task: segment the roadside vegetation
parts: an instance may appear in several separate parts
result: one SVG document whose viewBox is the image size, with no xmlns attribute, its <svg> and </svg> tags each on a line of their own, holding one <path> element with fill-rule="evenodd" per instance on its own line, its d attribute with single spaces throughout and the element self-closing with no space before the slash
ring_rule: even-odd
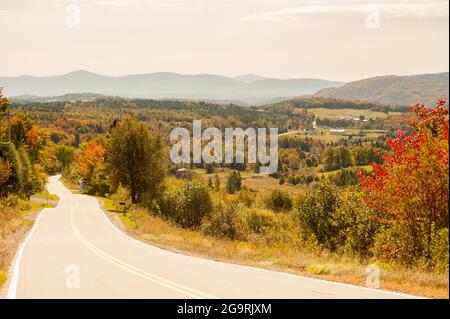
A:
<svg viewBox="0 0 450 319">
<path fill-rule="evenodd" d="M 26 113 L 17 113 L 11 117 L 11 140 L 9 140 L 9 128 L 5 119 L 6 113 L 9 109 L 9 103 L 0 90 L 0 101 L 2 121 L 0 123 L 0 135 L 1 139 L 0 148 L 0 288 L 6 280 L 8 268 L 17 248 L 18 244 L 26 232 L 31 226 L 35 217 L 35 213 L 46 207 L 54 207 L 52 201 L 58 200 L 57 196 L 48 194 L 44 186 L 46 181 L 48 169 L 54 165 L 49 165 L 52 159 L 48 157 L 48 136 L 45 130 L 35 125 Z M 31 195 L 35 200 L 29 200 Z"/>
<path fill-rule="evenodd" d="M 110 183 L 112 206 L 122 204 L 121 220 L 137 236 L 155 243 L 196 254 L 250 264 L 261 263 L 266 266 L 324 276 L 363 284 L 363 265 L 378 264 L 383 274 L 383 287 L 432 296 L 445 296 L 448 285 L 448 200 L 443 194 L 448 194 L 448 112 L 441 101 L 433 110 L 415 106 L 416 117 L 411 124 L 411 136 L 399 131 L 378 153 L 369 145 L 328 145 L 319 160 L 313 152 L 311 144 L 295 139 L 285 142 L 297 146 L 296 156 L 302 148 L 309 149 L 302 158 L 306 168 L 337 171 L 333 176 L 301 181 L 303 191 L 293 194 L 280 187 L 262 193 L 245 186 L 245 180 L 257 176 L 256 172 L 248 178 L 248 169 L 228 167 L 204 167 L 204 173 L 185 176 L 181 180 L 173 177 L 165 178 L 167 171 L 160 163 L 164 161 L 164 151 L 159 138 L 134 119 L 127 118 L 114 126 L 105 142 L 105 160 L 123 151 L 113 149 L 118 145 L 136 145 L 124 152 L 134 165 L 128 165 L 125 158 L 116 162 L 109 160 L 102 173 L 117 181 L 119 170 L 124 181 Z M 282 157 L 281 169 L 274 178 L 282 185 L 289 182 L 295 159 Z M 159 152 L 149 152 L 142 150 L 140 145 L 158 145 Z M 352 170 L 356 165 L 366 166 L 371 162 L 373 172 Z M 141 165 L 155 168 L 148 171 L 140 168 L 141 176 L 131 173 Z M 95 176 L 83 175 L 85 181 L 98 180 Z M 425 183 L 426 190 L 410 186 Z M 419 275 L 422 281 L 414 282 L 409 280 Z M 101 161 L 94 161 L 92 165 L 101 165 Z M 97 168 L 93 167 L 87 172 L 95 172 Z M 143 192 L 132 195 L 137 189 Z M 222 171 L 222 179 L 216 174 Z"/>
<path fill-rule="evenodd" d="M 14 108 L 23 112 L 38 124 L 46 142 L 36 158 L 41 159 L 42 173 L 62 172 L 65 184 L 103 199 L 105 208 L 134 236 L 165 248 L 222 260 L 364 285 L 367 265 L 374 264 L 381 269 L 381 288 L 434 297 L 448 297 L 448 109 L 441 101 L 433 109 L 415 105 L 409 113 L 388 114 L 388 108 L 351 102 L 315 99 L 287 102 L 257 108 L 184 101 L 166 101 L 102 98 L 91 101 L 81 101 L 17 104 Z M 169 131 L 178 126 L 192 129 L 192 119 L 202 118 L 203 127 L 279 127 L 280 133 L 297 132 L 279 136 L 279 170 L 270 176 L 259 174 L 258 164 L 210 164 L 174 165 L 168 161 Z M 387 114 L 366 122 L 316 117 L 306 109 L 326 107 L 337 109 L 353 108 Z M 329 134 L 330 129 L 343 128 L 349 133 L 341 136 Z"/>
</svg>

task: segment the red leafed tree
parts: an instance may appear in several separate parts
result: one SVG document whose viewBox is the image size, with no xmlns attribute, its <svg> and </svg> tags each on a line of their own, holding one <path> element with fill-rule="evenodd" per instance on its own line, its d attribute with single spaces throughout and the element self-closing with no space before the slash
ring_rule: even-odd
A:
<svg viewBox="0 0 450 319">
<path fill-rule="evenodd" d="M 448 208 L 449 174 L 448 168 L 449 152 L 448 140 L 449 126 L 449 112 L 444 100 L 440 100 L 434 108 L 429 108 L 416 104 L 410 108 L 417 115 L 409 123 L 412 129 L 412 135 L 406 135 L 401 131 L 397 131 L 397 137 L 393 139 L 388 138 L 387 142 L 391 148 L 391 152 L 384 156 L 383 165 L 373 164 L 374 172 L 371 176 L 360 176 L 360 186 L 367 194 L 367 202 L 381 212 L 377 217 L 382 222 L 386 224 L 398 223 L 412 229 L 427 228 L 432 226 L 438 229 L 448 227 Z"/>
</svg>

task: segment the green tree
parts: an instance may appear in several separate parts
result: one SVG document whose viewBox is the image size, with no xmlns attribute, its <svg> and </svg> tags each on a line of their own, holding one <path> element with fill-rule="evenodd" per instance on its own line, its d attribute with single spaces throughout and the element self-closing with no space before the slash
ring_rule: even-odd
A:
<svg viewBox="0 0 450 319">
<path fill-rule="evenodd" d="M 1 157 L 0 158 L 0 196 L 5 194 L 2 193 L 6 192 L 6 190 L 7 182 L 12 173 L 11 166 L 8 160 Z"/>
<path fill-rule="evenodd" d="M 60 164 L 60 168 L 63 172 L 67 171 L 74 157 L 74 153 L 75 149 L 73 147 L 64 145 L 57 145 L 54 150 L 54 153 L 56 158 Z"/>
<path fill-rule="evenodd" d="M 162 141 L 159 135 L 153 135 L 144 123 L 132 118 L 128 118 L 112 127 L 110 137 L 106 145 L 105 160 L 107 170 L 113 185 L 117 185 L 121 184 L 129 189 L 132 200 L 132 203 L 141 203 L 145 200 L 151 201 L 157 199 L 163 190 L 163 181 L 166 174 L 167 164 L 164 158 L 164 149 Z"/>
<path fill-rule="evenodd" d="M 331 250 L 336 250 L 336 243 L 335 239 L 338 232 L 338 229 L 333 221 L 333 215 L 337 208 L 340 194 L 339 188 L 328 181 L 324 180 L 314 189 L 305 195 L 299 196 L 298 205 L 297 217 L 306 237 L 312 237 L 316 239 L 318 243 Z"/>
<path fill-rule="evenodd" d="M 4 186 L 6 185 L 9 189 L 4 193 L 13 191 L 17 193 L 22 192 L 23 188 L 22 177 L 23 179 L 23 167 L 18 151 L 13 143 L 9 143 L 7 144 L 0 144 L 0 158 L 6 159 L 9 163 L 11 170 L 11 174 L 9 174 L 9 178 L 4 182 Z M 6 187 L 1 187 L 3 188 L 2 191 Z"/>
<path fill-rule="evenodd" d="M 9 106 L 9 102 L 7 98 L 3 95 L 3 89 L 4 88 L 0 87 L 0 112 L 6 112 L 8 110 Z"/>
<path fill-rule="evenodd" d="M 351 154 L 349 148 L 344 146 L 341 146 L 337 148 L 337 156 L 338 158 L 337 169 L 342 168 L 346 168 L 352 166 L 352 159 Z"/>
<path fill-rule="evenodd" d="M 28 196 L 34 193 L 34 191 L 37 187 L 35 188 L 36 179 L 33 168 L 26 150 L 23 146 L 22 146 L 17 149 L 19 156 L 20 160 L 22 164 L 22 177 L 21 177 L 23 192 Z"/>
<path fill-rule="evenodd" d="M 336 169 L 335 166 L 335 157 L 334 152 L 332 148 L 328 148 L 325 154 L 325 156 L 324 167 L 326 171 L 331 171 Z"/>
</svg>

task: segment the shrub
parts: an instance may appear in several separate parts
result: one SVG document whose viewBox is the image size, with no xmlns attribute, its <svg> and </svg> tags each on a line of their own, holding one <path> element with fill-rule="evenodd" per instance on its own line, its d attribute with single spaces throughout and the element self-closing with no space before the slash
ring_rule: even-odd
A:
<svg viewBox="0 0 450 319">
<path fill-rule="evenodd" d="M 328 178 L 331 182 L 338 186 L 344 186 L 355 185 L 359 184 L 359 178 L 360 174 L 368 175 L 371 173 L 367 170 L 358 168 L 344 168 L 339 170 L 335 173 L 330 174 Z"/>
<path fill-rule="evenodd" d="M 389 262 L 406 265 L 406 266 L 417 265 L 427 268 L 430 268 L 440 272 L 448 272 L 449 259 L 448 240 L 448 228 L 437 229 L 433 223 L 428 227 L 422 227 L 418 234 L 416 228 L 405 224 L 393 224 L 385 227 L 375 238 L 375 244 L 373 250 L 374 255 L 379 259 Z"/>
<path fill-rule="evenodd" d="M 207 189 L 204 185 L 195 182 L 191 182 L 184 185 L 182 190 L 183 194 L 183 200 L 181 212 L 181 216 L 179 218 L 179 222 L 185 227 L 192 227 L 199 226 L 203 218 L 209 214 L 212 210 L 212 201 L 209 193 Z"/>
<path fill-rule="evenodd" d="M 224 206 L 223 204 L 219 206 L 218 210 L 211 215 L 202 225 L 202 230 L 204 234 L 213 236 L 218 237 L 224 237 L 235 240 L 241 240 L 245 238 L 245 234 L 243 226 L 239 215 L 239 211 L 243 210 L 243 205 L 235 204 L 228 206 Z"/>
<path fill-rule="evenodd" d="M 210 177 L 208 177 L 208 188 L 213 189 L 213 185 L 212 178 Z"/>
<path fill-rule="evenodd" d="M 215 175 L 213 183 L 214 189 L 216 192 L 220 191 L 221 187 L 220 179 L 219 179 L 218 175 Z"/>
<path fill-rule="evenodd" d="M 436 271 L 440 272 L 444 272 L 448 273 L 449 269 L 449 233 L 448 228 L 444 228 L 432 232 L 428 248 L 430 256 L 430 261 L 431 265 Z"/>
<path fill-rule="evenodd" d="M 246 210 L 243 215 L 243 224 L 245 228 L 247 233 L 257 235 L 263 235 L 267 233 L 271 229 L 276 228 L 278 223 L 276 214 L 272 212 L 262 209 L 252 208 Z"/>
<path fill-rule="evenodd" d="M 232 194 L 241 189 L 242 183 L 240 173 L 237 171 L 232 171 L 227 178 L 226 189 L 229 194 Z"/>
<path fill-rule="evenodd" d="M 380 225 L 373 219 L 375 211 L 365 204 L 363 192 L 351 187 L 342 191 L 339 196 L 336 210 L 332 214 L 333 222 L 337 230 L 337 234 L 336 243 L 337 247 L 341 247 L 344 252 L 361 256 L 366 256 L 370 255 L 370 249 L 373 244 L 374 237 Z"/>
<path fill-rule="evenodd" d="M 274 210 L 276 212 L 286 211 L 290 211 L 292 208 L 292 200 L 290 195 L 285 191 L 278 189 L 274 189 L 266 200 L 266 206 L 270 209 Z"/>
<path fill-rule="evenodd" d="M 131 206 L 131 200 L 129 191 L 124 187 L 120 185 L 119 186 L 115 193 L 110 196 L 111 201 L 112 200 L 116 210 L 120 210 L 124 209 L 126 212 Z M 123 208 L 120 204 L 121 202 L 125 204 Z"/>
<path fill-rule="evenodd" d="M 406 225 L 396 224 L 391 225 L 384 225 L 381 231 L 375 236 L 373 251 L 375 257 L 381 260 L 396 263 L 411 264 L 418 260 L 420 256 L 417 252 L 417 243 L 413 235 Z"/>
<path fill-rule="evenodd" d="M 164 217 L 169 218 L 175 221 L 179 221 L 182 214 L 181 212 L 183 208 L 183 201 L 184 195 L 181 189 L 177 189 L 172 187 L 166 190 L 161 198 L 159 202 L 160 214 Z"/>
<path fill-rule="evenodd" d="M 376 213 L 374 209 L 368 206 L 365 202 L 365 196 L 360 190 L 354 187 L 350 187 L 343 189 L 339 188 L 332 184 L 327 180 L 323 180 L 318 187 L 307 194 L 299 197 L 298 202 L 297 217 L 302 228 L 305 239 L 317 240 L 320 245 L 332 251 L 339 250 L 348 254 L 366 257 L 371 254 L 371 250 L 374 244 L 374 239 L 379 229 L 380 225 L 375 219 Z"/>
<path fill-rule="evenodd" d="M 206 164 L 206 174 L 210 174 L 214 173 L 215 169 L 214 171 L 214 166 L 211 164 Z"/>
<path fill-rule="evenodd" d="M 212 210 L 212 201 L 209 193 L 207 187 L 197 182 L 188 182 L 181 189 L 171 188 L 165 191 L 158 203 L 159 205 L 160 214 L 173 220 L 182 226 L 187 228 L 199 226 L 201 223 L 203 218 L 208 215 Z"/>
<path fill-rule="evenodd" d="M 305 195 L 300 196 L 298 199 L 298 205 L 296 215 L 305 237 L 312 237 L 316 239 L 318 243 L 333 251 L 336 247 L 335 239 L 337 235 L 338 230 L 333 220 L 333 214 L 337 208 L 339 197 L 339 188 L 327 181 L 322 181 L 317 187 Z"/>
<path fill-rule="evenodd" d="M 8 207 L 13 208 L 11 207 L 16 207 L 19 205 L 20 199 L 17 195 L 13 194 L 7 194 L 9 195 L 0 201 L 0 205 L 5 206 L 3 207 Z"/>
<path fill-rule="evenodd" d="M 238 202 L 242 203 L 243 204 L 247 207 L 251 207 L 254 204 L 255 200 L 255 196 L 248 191 L 242 190 L 239 193 L 238 198 Z"/>
</svg>

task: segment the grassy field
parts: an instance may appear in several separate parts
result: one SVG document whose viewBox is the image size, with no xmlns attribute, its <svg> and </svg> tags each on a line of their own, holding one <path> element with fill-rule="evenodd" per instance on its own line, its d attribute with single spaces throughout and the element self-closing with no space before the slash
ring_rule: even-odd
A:
<svg viewBox="0 0 450 319">
<path fill-rule="evenodd" d="M 326 251 L 318 251 L 306 246 L 279 243 L 270 245 L 266 243 L 246 242 L 217 238 L 204 235 L 200 231 L 184 229 L 175 225 L 171 222 L 150 214 L 142 210 L 132 210 L 126 213 L 118 213 L 113 211 L 107 215 L 131 236 L 159 247 L 176 252 L 228 262 L 287 272 L 326 280 L 343 282 L 363 286 L 365 282 L 366 274 L 365 270 L 368 264 L 375 263 L 381 269 L 381 288 L 396 291 L 423 296 L 441 298 L 448 298 L 448 275 L 403 268 L 385 264 L 370 260 L 359 260 L 330 253 Z M 105 209 L 114 205 L 107 199 L 103 199 Z"/>
<path fill-rule="evenodd" d="M 280 189 L 284 190 L 293 195 L 301 193 L 304 189 L 300 185 L 296 186 L 286 183 L 282 185 L 279 184 L 279 180 L 271 177 L 267 175 L 254 172 L 245 171 L 240 173 L 242 180 L 242 185 L 250 191 L 257 194 L 267 194 L 276 189 Z M 229 170 L 220 169 L 215 172 L 211 174 L 206 174 L 206 169 L 194 169 L 193 171 L 196 177 L 205 182 L 206 182 L 210 176 L 213 180 L 216 174 L 219 178 L 220 182 L 223 188 L 226 184 L 227 178 L 229 174 Z"/>
<path fill-rule="evenodd" d="M 365 109 L 359 110 L 361 109 L 339 109 L 317 108 L 308 109 L 308 112 L 312 113 L 317 116 L 321 118 L 326 118 L 335 120 L 345 116 L 351 116 L 358 119 L 361 114 L 367 119 L 386 118 L 390 115 L 398 114 L 398 112 L 387 113 Z"/>
<path fill-rule="evenodd" d="M 318 139 L 325 143 L 339 142 L 341 140 L 351 138 L 349 137 L 355 138 L 366 139 L 370 140 L 375 139 L 384 135 L 389 131 L 385 130 L 378 130 L 364 129 L 344 128 L 345 131 L 343 135 L 334 134 L 327 128 L 317 128 L 317 134 L 311 135 L 305 135 L 301 134 L 296 131 L 289 132 L 282 135 L 287 137 L 288 135 L 293 136 L 297 135 L 306 138 Z"/>
<path fill-rule="evenodd" d="M 364 165 L 362 166 L 352 166 L 348 168 L 353 169 L 359 169 L 364 170 L 368 172 L 372 172 L 373 170 L 373 169 L 372 165 Z M 323 172 L 319 172 L 317 175 L 320 177 L 328 177 L 335 174 L 341 170 L 343 169 L 338 169 L 338 170 Z"/>
</svg>

